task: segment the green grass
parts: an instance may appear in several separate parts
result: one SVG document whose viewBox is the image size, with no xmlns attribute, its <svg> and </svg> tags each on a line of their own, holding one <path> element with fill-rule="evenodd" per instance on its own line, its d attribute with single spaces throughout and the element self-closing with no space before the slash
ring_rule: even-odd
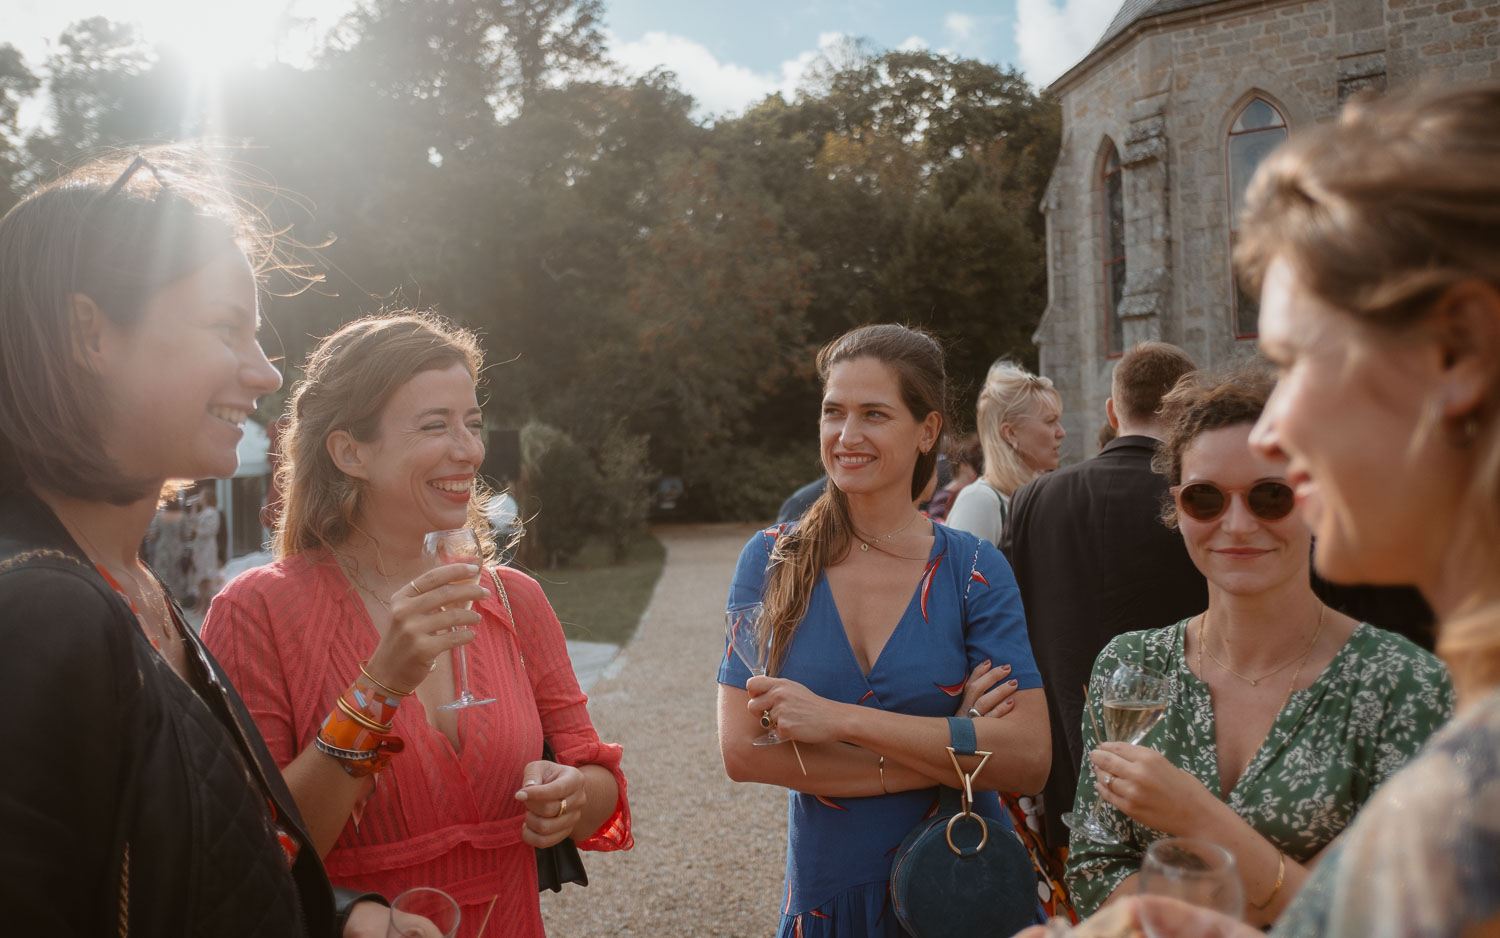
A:
<svg viewBox="0 0 1500 938">
<path fill-rule="evenodd" d="M 656 538 L 646 535 L 632 544 L 628 561 L 622 565 L 615 565 L 609 545 L 601 541 L 591 541 L 566 568 L 536 571 L 535 575 L 556 612 L 567 639 L 625 644 L 633 635 L 664 566 L 665 548 Z"/>
</svg>

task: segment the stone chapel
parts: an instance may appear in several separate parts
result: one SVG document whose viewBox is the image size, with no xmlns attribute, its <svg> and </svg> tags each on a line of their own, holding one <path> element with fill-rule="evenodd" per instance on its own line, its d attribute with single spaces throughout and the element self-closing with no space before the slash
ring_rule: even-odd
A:
<svg viewBox="0 0 1500 938">
<path fill-rule="evenodd" d="M 1047 229 L 1048 305 L 1033 339 L 1039 347 L 1041 373 L 1053 378 L 1064 399 L 1065 459 L 1074 460 L 1095 453 L 1114 363 L 1134 342 L 1156 338 L 1181 345 L 1202 368 L 1254 353 L 1258 303 L 1236 286 L 1230 262 L 1237 211 L 1250 176 L 1268 152 L 1299 129 L 1332 117 L 1352 94 L 1428 81 L 1500 80 L 1500 0 L 1126 0 L 1094 48 L 1049 87 L 1062 106 L 1063 130 L 1060 155 L 1042 204 Z"/>
</svg>

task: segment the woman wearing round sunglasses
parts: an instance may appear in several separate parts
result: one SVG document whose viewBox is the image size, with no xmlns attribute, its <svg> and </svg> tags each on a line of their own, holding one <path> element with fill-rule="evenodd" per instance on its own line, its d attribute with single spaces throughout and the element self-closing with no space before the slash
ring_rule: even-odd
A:
<svg viewBox="0 0 1500 938">
<path fill-rule="evenodd" d="M 1122 842 L 1110 846 L 1073 834 L 1067 879 L 1078 911 L 1087 915 L 1112 898 L 1133 894 L 1142 856 L 1151 842 L 1164 835 L 1206 838 L 1233 851 L 1245 888 L 1249 923 L 1268 925 L 1300 887 L 1310 865 L 1380 783 L 1403 765 L 1450 713 L 1452 693 L 1446 670 L 1434 657 L 1404 639 L 1341 615 L 1320 603 L 1308 584 L 1309 535 L 1298 516 L 1283 462 L 1253 453 L 1248 438 L 1268 399 L 1272 382 L 1264 373 L 1246 369 L 1213 386 L 1192 375 L 1166 399 L 1167 434 L 1154 466 L 1170 480 L 1172 500 L 1163 521 L 1179 530 L 1210 591 L 1208 610 L 1174 626 L 1124 634 L 1108 644 L 1095 663 L 1089 695 L 1098 721 L 1107 678 L 1121 662 L 1142 663 L 1168 676 L 1167 712 L 1141 745 L 1100 741 L 1087 715 L 1082 728 L 1094 771 L 1081 774 L 1076 803 L 1088 812 L 1102 796 L 1100 819 Z"/>
</svg>

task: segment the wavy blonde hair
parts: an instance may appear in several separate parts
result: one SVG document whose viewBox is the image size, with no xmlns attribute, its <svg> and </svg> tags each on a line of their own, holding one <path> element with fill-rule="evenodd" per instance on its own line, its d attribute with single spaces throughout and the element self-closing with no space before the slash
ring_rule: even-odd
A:
<svg viewBox="0 0 1500 938">
<path fill-rule="evenodd" d="M 1500 84 L 1492 82 L 1454 87 L 1428 87 L 1349 104 L 1335 122 L 1303 130 L 1269 157 L 1252 180 L 1234 256 L 1247 290 L 1256 293 L 1272 260 L 1285 257 L 1311 292 L 1370 328 L 1400 332 L 1423 322 L 1438 299 L 1459 283 L 1480 281 L 1500 291 Z M 1469 608 L 1443 624 L 1437 648 L 1452 669 L 1456 684 L 1479 687 L 1500 683 L 1500 618 L 1494 611 Z M 1500 388 L 1498 384 L 1475 416 L 1477 433 L 1465 444 L 1478 455 L 1467 498 L 1487 543 L 1500 554 Z"/>
<path fill-rule="evenodd" d="M 1062 399 L 1050 379 L 1031 373 L 1011 360 L 999 359 L 991 365 L 976 404 L 977 429 L 984 455 L 983 479 L 998 492 L 1007 496 L 1042 472 L 1027 465 L 1020 451 L 1004 439 L 1001 428 L 1005 424 L 1014 424 L 1027 417 L 1042 418 L 1048 410 L 1062 414 Z"/>
<path fill-rule="evenodd" d="M 306 550 L 332 551 L 358 529 L 363 481 L 344 474 L 334 463 L 327 449 L 328 435 L 341 428 L 363 443 L 376 439 L 383 410 L 396 391 L 417 374 L 461 364 L 478 383 L 484 357 L 475 334 L 432 313 L 399 311 L 353 321 L 326 338 L 309 356 L 302 379 L 296 384 L 288 403 L 276 480 L 285 500 L 273 539 L 273 552 L 278 559 Z M 493 559 L 494 549 L 483 510 L 490 495 L 477 478 L 468 506 L 469 524 L 480 536 L 485 557 Z"/>
<path fill-rule="evenodd" d="M 806 612 L 813 589 L 825 569 L 842 559 L 851 545 L 854 530 L 846 495 L 830 480 L 824 492 L 805 513 L 799 525 L 779 536 L 773 549 L 763 597 L 763 610 L 771 635 L 769 658 L 772 672 L 779 671 L 797 626 Z M 823 346 L 816 359 L 817 371 L 825 387 L 832 369 L 840 363 L 870 357 L 892 369 L 898 378 L 902 400 L 913 417 L 919 422 L 935 411 L 940 416 L 939 440 L 915 461 L 909 494 L 915 501 L 932 477 L 941 448 L 942 426 L 946 424 L 946 378 L 942 348 L 926 332 L 896 324 L 878 324 L 857 328 Z"/>
</svg>

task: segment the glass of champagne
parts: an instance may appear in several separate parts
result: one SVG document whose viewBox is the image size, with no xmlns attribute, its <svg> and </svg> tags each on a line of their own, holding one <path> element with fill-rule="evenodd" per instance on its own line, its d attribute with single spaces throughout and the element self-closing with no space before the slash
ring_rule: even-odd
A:
<svg viewBox="0 0 1500 938">
<path fill-rule="evenodd" d="M 1143 898 L 1139 910 L 1140 922 L 1148 938 L 1155 938 L 1182 933 L 1181 924 L 1192 911 L 1182 905 L 1205 910 L 1218 915 L 1195 914 L 1192 934 L 1207 937 L 1230 934 L 1244 914 L 1244 892 L 1233 856 L 1224 848 L 1209 841 L 1193 838 L 1164 838 L 1151 844 L 1144 855 L 1138 882 L 1139 893 Z"/>
<path fill-rule="evenodd" d="M 470 528 L 430 532 L 424 536 L 423 552 L 429 569 L 448 564 L 459 563 L 473 564 L 483 570 L 483 558 L 478 538 Z M 467 665 L 466 647 L 461 645 L 452 650 L 457 663 L 460 685 L 459 695 L 451 702 L 440 706 L 440 710 L 455 710 L 494 703 L 496 698 L 476 698 L 470 689 Z M 463 603 L 465 609 L 472 608 L 472 603 Z M 471 582 L 479 584 L 479 574 Z"/>
<path fill-rule="evenodd" d="M 1094 725 L 1105 735 L 1103 741 L 1119 741 L 1138 744 L 1163 715 L 1167 701 L 1167 678 L 1155 669 L 1126 662 L 1119 665 L 1112 673 L 1106 683 L 1102 710 L 1103 726 Z M 1100 794 L 1086 817 L 1075 810 L 1065 813 L 1061 819 L 1067 827 L 1097 843 L 1116 844 L 1121 841 L 1099 821 L 1098 813 L 1103 800 Z M 1091 707 L 1086 698 L 1085 707 Z"/>
<path fill-rule="evenodd" d="M 443 891 L 428 887 L 416 887 L 400 893 L 391 903 L 387 938 L 455 938 L 461 917 L 459 904 Z"/>
<path fill-rule="evenodd" d="M 753 602 L 728 606 L 725 614 L 726 634 L 730 646 L 753 676 L 765 676 L 770 646 L 770 638 L 763 615 L 763 603 Z M 772 745 L 787 741 L 777 736 L 768 712 L 762 715 L 762 725 L 769 729 L 765 735 L 753 741 L 754 745 L 761 746 Z"/>
</svg>

